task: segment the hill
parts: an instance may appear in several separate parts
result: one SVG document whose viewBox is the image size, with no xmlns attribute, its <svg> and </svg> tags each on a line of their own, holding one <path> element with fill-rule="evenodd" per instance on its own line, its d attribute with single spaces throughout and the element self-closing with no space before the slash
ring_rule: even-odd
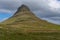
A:
<svg viewBox="0 0 60 40">
<path fill-rule="evenodd" d="M 31 12 L 29 8 L 26 5 L 22 5 L 21 7 L 18 8 L 17 12 L 11 17 L 8 20 L 5 21 L 0 24 L 0 40 L 40 40 L 41 39 L 41 40 L 45 40 L 46 39 L 46 40 L 50 40 L 51 39 L 51 40 L 56 40 L 54 38 L 56 38 L 56 36 L 57 36 L 57 39 L 59 39 L 60 40 L 59 37 L 60 37 L 59 32 L 60 32 L 60 25 L 55 25 L 55 24 L 52 24 L 44 20 L 39 19 L 38 17 L 35 16 L 33 13 L 33 12 Z M 56 34 L 58 34 L 58 36 Z M 44 37 L 44 36 L 46 36 Z M 52 36 L 50 37 L 50 36 Z M 56 33 L 55 33 L 56 32 Z M 46 35 L 47 35 L 47 36 Z M 49 36 L 49 37 L 48 37 Z M 59 37 L 58 36 L 59 36 Z M 52 38 L 51 38 L 52 37 Z"/>
</svg>

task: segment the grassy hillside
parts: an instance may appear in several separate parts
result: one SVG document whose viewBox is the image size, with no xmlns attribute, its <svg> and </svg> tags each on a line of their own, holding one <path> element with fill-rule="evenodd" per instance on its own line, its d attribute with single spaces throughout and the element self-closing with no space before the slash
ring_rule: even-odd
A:
<svg viewBox="0 0 60 40">
<path fill-rule="evenodd" d="M 0 40 L 60 40 L 60 25 L 57 25 L 46 22 L 48 21 L 42 20 L 40 19 L 35 16 L 30 10 L 27 6 L 23 5 L 20 7 L 19 7 L 17 11 L 12 17 L 5 21 L 0 24 Z"/>
</svg>

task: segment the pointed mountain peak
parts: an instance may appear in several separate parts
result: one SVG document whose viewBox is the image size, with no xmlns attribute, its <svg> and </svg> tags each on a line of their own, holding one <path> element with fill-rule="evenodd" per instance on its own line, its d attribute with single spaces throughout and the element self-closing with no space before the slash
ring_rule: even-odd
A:
<svg viewBox="0 0 60 40">
<path fill-rule="evenodd" d="M 22 4 L 20 8 L 24 8 L 29 9 L 26 5 L 23 4 L 23 6 Z"/>
<path fill-rule="evenodd" d="M 31 10 L 27 7 L 29 6 L 27 6 L 23 4 L 24 5 L 22 5 L 18 8 L 17 13 L 20 12 L 25 11 L 29 11 Z"/>
<path fill-rule="evenodd" d="M 22 13 L 22 14 L 26 14 L 26 11 L 27 12 L 31 12 L 29 8 L 27 7 L 29 6 L 27 6 L 23 4 L 23 5 L 20 6 L 14 15 L 14 16 L 19 15 Z M 21 12 L 25 12 L 25 13 L 23 13 Z M 29 14 L 30 13 L 28 13 L 28 14 Z"/>
</svg>

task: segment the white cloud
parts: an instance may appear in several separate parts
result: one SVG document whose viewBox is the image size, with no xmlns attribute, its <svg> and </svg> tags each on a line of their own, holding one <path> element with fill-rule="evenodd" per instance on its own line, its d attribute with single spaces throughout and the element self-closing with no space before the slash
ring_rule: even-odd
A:
<svg viewBox="0 0 60 40">
<path fill-rule="evenodd" d="M 60 3 L 58 1 L 54 0 L 50 0 L 49 6 L 52 8 L 56 8 L 54 9 L 60 8 Z"/>
<path fill-rule="evenodd" d="M 9 10 L 3 9 L 0 9 L 0 12 L 9 13 L 13 13 Z"/>
<path fill-rule="evenodd" d="M 48 6 L 50 7 L 51 11 L 55 12 L 60 13 L 60 2 L 56 0 L 49 0 Z"/>
</svg>

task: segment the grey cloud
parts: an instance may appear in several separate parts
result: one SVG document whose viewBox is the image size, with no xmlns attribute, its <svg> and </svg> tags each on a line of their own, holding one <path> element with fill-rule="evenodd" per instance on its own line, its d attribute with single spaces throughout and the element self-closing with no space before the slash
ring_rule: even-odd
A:
<svg viewBox="0 0 60 40">
<path fill-rule="evenodd" d="M 17 9 L 22 3 L 21 1 L 17 0 L 18 1 L 14 0 L 0 0 L 0 9 L 9 10 L 13 13 L 15 13 L 15 12 Z M 7 12 L 8 12 L 8 11 L 7 10 Z"/>
<path fill-rule="evenodd" d="M 51 23 L 55 24 L 60 25 L 60 20 L 56 20 L 48 18 L 42 18 L 42 20 L 45 20 Z"/>
</svg>

